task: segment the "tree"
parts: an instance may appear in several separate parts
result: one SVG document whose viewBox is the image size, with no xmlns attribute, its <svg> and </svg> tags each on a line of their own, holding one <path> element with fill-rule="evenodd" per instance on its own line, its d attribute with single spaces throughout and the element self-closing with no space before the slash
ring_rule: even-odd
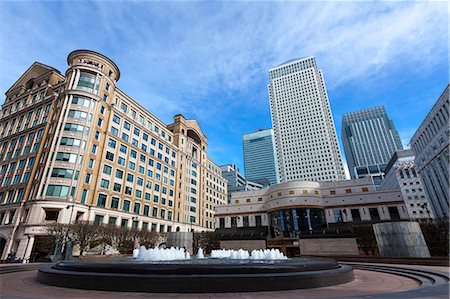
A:
<svg viewBox="0 0 450 299">
<path fill-rule="evenodd" d="M 448 256 L 449 252 L 449 218 L 438 218 L 428 221 L 424 221 L 420 222 L 421 230 L 430 252 L 431 256 Z"/>
<path fill-rule="evenodd" d="M 378 247 L 374 231 L 373 230 L 373 224 L 369 222 L 367 223 L 352 223 L 351 226 L 354 235 L 359 248 L 367 255 L 371 254 L 374 255 L 378 255 Z"/>
<path fill-rule="evenodd" d="M 99 224 L 95 224 L 88 222 L 77 222 L 77 223 L 69 225 L 69 230 L 71 234 L 74 243 L 79 245 L 80 249 L 80 256 L 82 256 L 84 252 L 89 246 L 90 243 L 98 238 L 100 233 L 99 229 L 100 225 Z"/>
<path fill-rule="evenodd" d="M 199 248 L 203 249 L 205 253 L 209 253 L 214 249 L 220 249 L 220 240 L 218 235 L 214 232 L 195 232 L 193 238 L 193 248 L 194 252 L 197 252 Z"/>
<path fill-rule="evenodd" d="M 69 228 L 70 227 L 66 224 L 57 223 L 55 222 L 56 223 L 51 223 L 46 225 L 46 229 L 49 234 L 53 236 L 58 240 L 58 239 L 61 241 L 67 236 Z"/>
</svg>

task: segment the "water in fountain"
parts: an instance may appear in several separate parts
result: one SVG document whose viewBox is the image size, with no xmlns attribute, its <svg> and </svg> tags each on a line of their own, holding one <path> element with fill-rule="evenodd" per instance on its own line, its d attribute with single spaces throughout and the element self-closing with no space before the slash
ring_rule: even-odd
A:
<svg viewBox="0 0 450 299">
<path fill-rule="evenodd" d="M 133 257 L 140 261 L 160 261 L 179 260 L 190 259 L 190 255 L 187 251 L 186 253 L 184 248 L 174 248 L 172 247 L 167 249 L 159 248 L 152 248 L 146 249 L 145 245 L 140 247 L 141 248 L 133 250 Z"/>
<path fill-rule="evenodd" d="M 203 249 L 201 248 L 198 249 L 197 258 L 201 259 L 205 258 L 204 256 Z"/>
<path fill-rule="evenodd" d="M 253 250 L 250 255 L 249 252 L 245 250 L 240 249 L 236 251 L 237 250 L 227 250 L 224 249 L 220 250 L 211 250 L 211 257 L 214 258 L 236 259 L 243 260 L 247 259 L 258 260 L 283 260 L 288 258 L 284 254 L 277 249 Z"/>
<path fill-rule="evenodd" d="M 288 258 L 284 254 L 277 249 L 254 250 L 250 253 L 247 251 L 242 249 L 236 250 L 227 250 L 224 249 L 220 250 L 211 250 L 211 258 L 231 259 L 238 260 L 246 260 L 250 259 L 255 260 L 283 260 Z M 172 247 L 167 249 L 153 248 L 148 249 L 144 246 L 142 246 L 138 249 L 133 249 L 133 257 L 140 261 L 159 261 L 182 260 L 191 259 L 189 252 L 186 252 L 184 248 L 174 248 Z M 204 253 L 202 248 L 199 248 L 196 258 L 200 259 L 205 258 Z"/>
</svg>

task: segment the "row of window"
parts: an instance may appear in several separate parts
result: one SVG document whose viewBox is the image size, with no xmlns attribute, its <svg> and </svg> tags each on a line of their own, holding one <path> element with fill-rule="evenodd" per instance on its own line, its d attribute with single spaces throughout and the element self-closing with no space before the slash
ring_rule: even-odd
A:
<svg viewBox="0 0 450 299">
<path fill-rule="evenodd" d="M 39 107 L 35 110 L 19 116 L 14 118 L 10 121 L 5 121 L 1 129 L 0 138 L 6 137 L 12 134 L 15 134 L 19 132 L 43 123 L 47 122 L 48 113 L 51 108 L 51 104 L 47 104 L 45 108 L 43 114 L 41 114 L 43 107 Z"/>
<path fill-rule="evenodd" d="M 151 210 L 151 216 L 172 221 L 173 216 L 173 212 L 169 210 L 169 211 L 163 208 L 159 208 L 155 206 L 151 207 L 145 204 L 143 206 L 141 203 L 135 202 L 133 206 L 133 213 L 146 216 L 150 216 L 150 208 Z M 107 206 L 107 195 L 99 193 L 96 206 L 106 208 Z M 119 209 L 119 204 L 120 206 L 121 201 L 119 197 L 112 196 L 109 204 L 109 208 L 115 209 Z M 130 212 L 131 204 L 131 200 L 124 199 L 121 206 L 121 210 L 125 212 Z"/>
</svg>

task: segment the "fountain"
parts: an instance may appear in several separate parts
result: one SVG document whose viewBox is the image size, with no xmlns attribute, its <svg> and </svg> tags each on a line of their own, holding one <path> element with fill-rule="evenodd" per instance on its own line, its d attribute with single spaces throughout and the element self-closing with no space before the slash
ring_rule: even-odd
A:
<svg viewBox="0 0 450 299">
<path fill-rule="evenodd" d="M 201 248 L 198 249 L 197 258 L 200 259 L 206 258 L 204 256 L 203 249 Z"/>
<path fill-rule="evenodd" d="M 340 265 L 334 260 L 322 258 L 288 258 L 277 249 L 254 250 L 250 252 L 242 249 L 236 250 L 212 250 L 210 257 L 205 258 L 203 249 L 199 248 L 196 256 L 191 258 L 190 254 L 183 248 L 146 248 L 143 246 L 133 251 L 133 256 L 126 258 L 103 258 L 101 263 L 88 260 L 69 262 L 60 262 L 54 265 L 45 266 L 38 271 L 37 281 L 50 285 L 83 289 L 117 291 L 151 292 L 156 293 L 172 292 L 179 293 L 243 292 L 250 291 L 266 291 L 311 288 L 333 285 L 352 281 L 354 277 L 351 266 Z"/>
</svg>

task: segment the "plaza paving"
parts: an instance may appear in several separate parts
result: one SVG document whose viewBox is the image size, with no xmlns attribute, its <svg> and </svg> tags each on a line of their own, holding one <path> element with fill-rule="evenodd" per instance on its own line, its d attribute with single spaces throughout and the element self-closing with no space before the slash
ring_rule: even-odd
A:
<svg viewBox="0 0 450 299">
<path fill-rule="evenodd" d="M 313 289 L 267 292 L 237 293 L 180 294 L 168 293 L 157 294 L 122 292 L 110 292 L 72 289 L 43 285 L 35 280 L 37 269 L 1 274 L 0 278 L 1 282 L 0 287 L 1 298 L 46 298 L 50 299 L 89 298 L 200 298 L 279 298 L 287 299 L 292 298 L 414 298 L 449 298 L 448 283 L 437 286 L 421 287 L 419 283 L 413 279 L 391 274 L 355 269 L 355 280 L 349 283 L 333 286 Z M 448 274 L 450 270 L 446 267 L 414 266 L 397 265 L 400 267 L 425 271 Z M 161 287 L 170 288 L 170 285 Z"/>
</svg>

